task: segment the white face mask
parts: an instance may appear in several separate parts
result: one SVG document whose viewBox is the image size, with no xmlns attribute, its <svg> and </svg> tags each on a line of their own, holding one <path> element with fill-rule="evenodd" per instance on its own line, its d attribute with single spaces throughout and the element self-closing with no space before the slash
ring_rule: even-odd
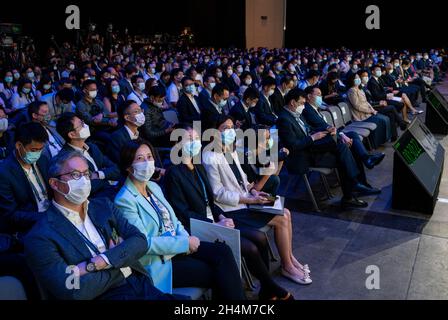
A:
<svg viewBox="0 0 448 320">
<path fill-rule="evenodd" d="M 136 114 L 135 117 L 135 121 L 132 122 L 137 126 L 140 127 L 145 123 L 145 116 L 143 112 Z"/>
<path fill-rule="evenodd" d="M 252 79 L 247 79 L 246 81 L 245 79 L 245 84 L 248 86 L 252 84 Z"/>
<path fill-rule="evenodd" d="M 97 95 L 97 90 L 93 90 L 95 91 L 90 91 L 88 92 L 89 96 L 91 99 L 95 99 Z"/>
<path fill-rule="evenodd" d="M 305 107 L 305 105 L 301 105 L 297 106 L 297 107 L 295 112 L 299 115 L 301 115 Z"/>
<path fill-rule="evenodd" d="M 141 182 L 146 182 L 150 180 L 153 175 L 155 171 L 155 162 L 153 161 L 144 161 L 146 162 L 141 162 L 135 163 L 132 165 L 134 178 Z"/>
<path fill-rule="evenodd" d="M 3 132 L 7 131 L 8 127 L 8 118 L 2 118 L 4 119 L 0 119 L 0 132 Z"/>
<path fill-rule="evenodd" d="M 274 89 L 270 89 L 272 90 L 269 90 L 268 95 L 269 96 L 273 95 L 274 93 Z"/>
<path fill-rule="evenodd" d="M 79 129 L 79 139 L 86 139 L 90 137 L 90 130 L 89 125 L 88 125 L 84 123 L 84 125 L 80 131 Z"/>
<path fill-rule="evenodd" d="M 55 190 L 64 196 L 66 200 L 74 204 L 80 205 L 85 202 L 90 194 L 91 190 L 91 181 L 84 176 L 77 180 L 72 180 L 66 181 L 58 180 L 67 184 L 69 188 L 67 195 L 63 193 L 57 189 Z"/>
</svg>

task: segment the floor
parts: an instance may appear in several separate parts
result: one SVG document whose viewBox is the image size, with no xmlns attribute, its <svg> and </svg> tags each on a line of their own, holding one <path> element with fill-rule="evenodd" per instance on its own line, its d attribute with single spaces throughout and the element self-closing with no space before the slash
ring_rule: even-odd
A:
<svg viewBox="0 0 448 320">
<path fill-rule="evenodd" d="M 307 287 L 295 284 L 280 275 L 278 267 L 274 272 L 277 282 L 292 292 L 296 299 L 389 299 L 393 300 L 416 299 L 448 299 L 448 170 L 446 161 L 440 188 L 439 197 L 432 217 L 418 213 L 397 211 L 390 208 L 392 184 L 393 152 L 392 144 L 388 144 L 381 150 L 387 155 L 384 161 L 375 169 L 368 171 L 368 179 L 371 184 L 382 189 L 382 193 L 378 196 L 364 198 L 371 204 L 366 209 L 341 212 L 338 207 L 338 189 L 331 189 L 337 195 L 333 200 L 322 202 L 322 212 L 318 213 L 311 211 L 309 203 L 302 201 L 306 197 L 301 185 L 295 187 L 282 190 L 287 199 L 286 206 L 293 211 L 294 243 L 294 252 L 301 262 L 307 263 L 311 266 L 313 283 Z M 448 97 L 448 81 L 439 85 L 439 90 Z M 438 137 L 445 150 L 448 150 L 448 137 Z M 320 187 L 318 179 L 314 177 L 312 184 L 318 195 Z M 423 103 L 421 109 L 426 107 Z"/>
</svg>

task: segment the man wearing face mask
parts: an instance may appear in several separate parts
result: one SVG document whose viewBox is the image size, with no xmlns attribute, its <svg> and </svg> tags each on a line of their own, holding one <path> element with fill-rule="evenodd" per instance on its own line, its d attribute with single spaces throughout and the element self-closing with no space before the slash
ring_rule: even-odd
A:
<svg viewBox="0 0 448 320">
<path fill-rule="evenodd" d="M 42 215 L 40 213 L 44 212 L 48 208 L 50 199 L 49 188 L 47 182 L 47 172 L 49 161 L 45 156 L 41 156 L 43 150 L 48 140 L 48 135 L 44 128 L 38 123 L 31 122 L 20 125 L 16 131 L 14 141 L 15 143 L 14 150 L 0 165 L 0 233 L 6 233 L 13 234 L 17 232 L 27 232 Z"/>
<path fill-rule="evenodd" d="M 124 220 L 112 203 L 106 199 L 87 200 L 91 190 L 91 183 L 88 161 L 80 153 L 70 152 L 57 157 L 49 169 L 49 182 L 54 194 L 54 200 L 42 220 L 30 233 L 25 242 L 25 255 L 28 263 L 47 296 L 54 299 L 69 300 L 147 300 L 172 299 L 173 296 L 165 295 L 155 288 L 150 277 L 138 260 L 147 250 L 147 241 L 142 233 Z M 70 266 L 76 266 L 79 273 L 79 287 L 67 287 L 67 271 Z"/>
<path fill-rule="evenodd" d="M 119 181 L 121 177 L 118 166 L 111 161 L 107 156 L 105 156 L 95 144 L 91 142 L 85 143 L 90 136 L 90 131 L 89 126 L 85 123 L 73 113 L 64 113 L 57 121 L 56 128 L 58 132 L 66 142 L 60 153 L 64 153 L 76 151 L 80 152 L 88 161 L 90 171 L 92 172 L 91 181 L 92 186 L 91 197 L 107 197 L 112 200 L 116 192 L 115 185 L 115 181 Z"/>
<path fill-rule="evenodd" d="M 201 114 L 202 128 L 202 132 L 210 128 L 214 128 L 216 121 L 222 114 L 227 115 L 231 111 L 227 109 L 227 104 L 230 94 L 230 92 L 228 87 L 222 84 L 217 84 L 212 91 L 211 99 L 208 100 L 206 104 L 202 105 L 203 108 Z"/>
<path fill-rule="evenodd" d="M 44 102 L 40 101 L 35 101 L 28 106 L 28 115 L 32 122 L 40 123 L 43 126 L 47 133 L 49 138 L 44 151 L 45 156 L 51 158 L 57 155 L 64 145 L 65 143 L 64 139 L 59 135 L 54 126 L 50 126 L 51 117 L 48 105 Z"/>
<path fill-rule="evenodd" d="M 42 97 L 40 100 L 46 102 L 49 108 L 52 121 L 55 121 L 62 114 L 66 112 L 73 112 L 74 106 L 73 102 L 74 100 L 74 93 L 72 89 L 67 88 L 63 88 L 55 93 L 48 94 Z"/>
<path fill-rule="evenodd" d="M 208 100 L 212 97 L 212 91 L 215 86 L 216 86 L 216 82 L 215 77 L 210 74 L 206 74 L 204 77 L 204 86 L 198 96 L 200 105 L 202 105 L 207 104 Z"/>
<path fill-rule="evenodd" d="M 176 107 L 178 111 L 179 119 L 180 122 L 192 125 L 194 121 L 201 121 L 201 111 L 202 107 L 200 102 L 197 96 L 197 90 L 195 85 L 192 79 L 188 77 L 184 77 L 182 80 L 183 93 L 180 97 L 177 103 Z"/>
<path fill-rule="evenodd" d="M 230 114 L 236 121 L 235 126 L 240 129 L 244 131 L 248 129 L 253 128 L 255 116 L 253 112 L 254 109 L 257 104 L 259 99 L 259 95 L 258 91 L 250 87 L 248 87 L 245 91 L 243 95 L 243 99 L 238 103 L 231 109 Z"/>
<path fill-rule="evenodd" d="M 167 101 L 171 106 L 176 107 L 178 101 L 181 93 L 182 86 L 181 82 L 184 76 L 183 70 L 179 68 L 175 68 L 171 73 L 171 80 L 172 80 L 171 84 L 167 89 Z"/>
<path fill-rule="evenodd" d="M 144 92 L 146 87 L 145 82 L 142 76 L 138 75 L 134 75 L 131 80 L 133 87 L 133 91 L 127 96 L 127 100 L 131 100 L 134 101 L 140 106 L 147 97 L 146 93 Z"/>
<path fill-rule="evenodd" d="M 350 150 L 345 143 L 336 143 L 332 138 L 326 138 L 329 134 L 333 135 L 336 134 L 335 130 L 328 131 L 328 124 L 324 124 L 320 127 L 311 127 L 302 115 L 305 105 L 306 97 L 304 92 L 299 89 L 292 89 L 285 99 L 286 105 L 280 115 L 277 123 L 279 138 L 284 145 L 290 152 L 287 161 L 287 168 L 289 173 L 299 175 L 307 174 L 309 167 L 319 167 L 338 168 L 341 178 L 341 184 L 343 195 L 341 202 L 342 208 L 355 207 L 367 207 L 367 202 L 358 199 L 354 196 L 354 192 L 362 192 L 371 189 L 366 186 L 359 183 L 358 180 L 359 170 Z"/>
<path fill-rule="evenodd" d="M 277 120 L 277 116 L 270 100 L 270 98 L 273 94 L 275 90 L 276 86 L 276 82 L 274 78 L 268 76 L 268 77 L 264 78 L 262 82 L 262 88 L 259 101 L 258 101 L 257 105 L 254 110 L 256 116 L 257 124 L 261 124 L 269 126 L 273 126 Z"/>
<path fill-rule="evenodd" d="M 276 87 L 273 94 L 269 97 L 274 113 L 278 115 L 284 106 L 285 104 L 284 98 L 290 90 L 294 88 L 294 82 L 292 77 L 287 75 L 286 75 L 280 79 L 280 85 Z"/>
</svg>

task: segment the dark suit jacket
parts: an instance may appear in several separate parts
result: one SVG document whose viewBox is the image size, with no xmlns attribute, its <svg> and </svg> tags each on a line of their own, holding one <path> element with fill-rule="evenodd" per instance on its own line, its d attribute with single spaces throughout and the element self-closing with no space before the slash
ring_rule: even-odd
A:
<svg viewBox="0 0 448 320">
<path fill-rule="evenodd" d="M 132 85 L 128 82 L 126 78 L 124 78 L 119 81 L 120 89 L 120 93 L 124 95 L 126 98 L 131 92 L 132 94 L 133 89 Z"/>
<path fill-rule="evenodd" d="M 88 151 L 90 155 L 93 159 L 99 171 L 103 171 L 105 175 L 105 179 L 100 180 L 100 179 L 91 180 L 91 185 L 92 189 L 91 192 L 91 196 L 94 196 L 97 192 L 110 185 L 108 180 L 117 181 L 121 179 L 120 171 L 117 165 L 110 160 L 107 156 L 105 156 L 95 144 L 90 142 L 86 143 L 89 147 Z M 71 152 L 75 150 L 67 143 L 61 150 L 60 153 L 65 152 Z M 93 164 L 88 161 L 89 171 L 94 172 L 95 170 Z"/>
<path fill-rule="evenodd" d="M 215 106 L 212 104 L 210 100 L 209 99 L 206 103 L 202 105 L 201 116 L 202 125 L 202 129 L 203 131 L 210 128 L 215 128 L 217 120 L 220 117 L 221 113 L 219 113 Z M 223 107 L 222 114 L 224 114 L 224 109 Z"/>
<path fill-rule="evenodd" d="M 387 100 L 387 93 L 384 88 L 382 84 L 373 77 L 372 76 L 368 82 L 367 87 L 369 90 L 372 96 L 373 100 L 378 101 L 383 100 Z"/>
<path fill-rule="evenodd" d="M 310 149 L 314 143 L 310 135 L 306 135 L 291 113 L 286 110 L 282 110 L 277 121 L 277 126 L 279 137 L 282 143 L 290 152 L 286 163 L 288 171 L 293 174 L 303 174 L 307 172 L 311 162 L 311 153 Z M 326 129 L 327 126 L 320 128 L 313 128 L 313 131 L 322 131 Z M 302 119 L 305 124 L 307 123 L 302 114 Z"/>
<path fill-rule="evenodd" d="M 306 102 L 304 111 L 302 112 L 302 116 L 305 120 L 310 126 L 320 128 L 324 128 L 330 126 L 325 121 L 313 107 L 308 103 L 307 104 Z"/>
<path fill-rule="evenodd" d="M 107 147 L 107 154 L 108 158 L 116 164 L 119 164 L 120 158 L 120 154 L 122 147 L 128 143 L 131 139 L 128 133 L 128 132 L 124 126 L 123 126 L 111 134 L 109 143 Z"/>
<path fill-rule="evenodd" d="M 230 111 L 230 115 L 236 120 L 241 121 L 245 121 L 240 129 L 245 130 L 252 128 L 254 124 L 253 123 L 251 113 L 252 113 L 250 109 L 246 112 L 241 102 L 238 102 Z"/>
<path fill-rule="evenodd" d="M 195 121 L 200 121 L 201 119 L 201 114 L 197 112 L 197 111 L 193 104 L 187 95 L 183 94 L 182 94 L 179 99 L 176 105 L 176 108 L 178 112 L 180 122 L 185 123 L 192 124 L 194 120 Z M 195 95 L 194 98 L 198 106 L 200 111 L 201 111 L 201 104 L 199 100 Z"/>
<path fill-rule="evenodd" d="M 275 124 L 277 119 L 273 112 L 274 112 L 274 109 L 269 105 L 268 101 L 264 95 L 260 94 L 259 100 L 256 106 L 254 111 L 256 116 L 257 124 L 261 124 L 269 126 L 273 126 Z"/>
<path fill-rule="evenodd" d="M 285 100 L 282 94 L 278 88 L 276 86 L 276 88 L 273 94 L 269 99 L 271 103 L 271 105 L 275 113 L 278 115 L 282 110 L 285 105 Z"/>
<path fill-rule="evenodd" d="M 189 170 L 184 164 L 171 166 L 166 175 L 164 194 L 174 210 L 177 217 L 188 231 L 190 230 L 190 218 L 211 222 L 207 217 L 206 207 L 202 187 L 191 180 Z M 215 220 L 217 220 L 219 216 L 214 204 L 213 192 L 209 183 L 205 169 L 202 165 L 195 165 L 203 180 L 205 186 L 210 207 L 214 215 Z"/>
<path fill-rule="evenodd" d="M 69 220 L 65 218 L 61 212 L 52 205 L 41 220 L 35 225 L 25 239 L 25 254 L 28 264 L 45 292 L 52 298 L 68 300 L 88 300 L 96 298 L 111 288 L 120 284 L 125 279 L 119 268 L 130 267 L 134 271 L 148 276 L 146 271 L 138 260 L 147 250 L 148 245 L 145 236 L 135 227 L 127 222 L 109 200 L 105 198 L 100 198 L 89 201 L 88 214 L 96 228 L 103 236 L 106 241 L 107 249 L 114 229 L 120 237 L 124 239 L 122 243 L 104 252 L 113 268 L 86 274 L 80 278 L 79 289 L 67 289 L 66 282 L 71 273 L 66 273 L 68 266 L 73 266 L 93 258 L 83 239 Z"/>
<path fill-rule="evenodd" d="M 13 151 L 0 165 L 0 232 L 10 233 L 21 232 L 27 232 L 42 215 L 38 213 L 38 209 L 34 194 L 23 169 L 16 158 Z M 41 156 L 36 165 L 42 176 L 48 192 L 50 188 L 48 184 L 48 171 L 49 161 L 45 156 Z"/>
<path fill-rule="evenodd" d="M 198 98 L 200 102 L 200 106 L 201 104 L 202 106 L 208 102 L 211 97 L 209 93 L 206 89 L 204 89 L 199 93 Z"/>
</svg>

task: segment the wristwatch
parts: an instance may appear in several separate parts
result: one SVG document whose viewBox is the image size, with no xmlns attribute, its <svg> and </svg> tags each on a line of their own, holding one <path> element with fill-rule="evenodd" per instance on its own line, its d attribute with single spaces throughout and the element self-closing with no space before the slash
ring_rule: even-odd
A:
<svg viewBox="0 0 448 320">
<path fill-rule="evenodd" d="M 86 267 L 86 271 L 90 273 L 92 272 L 96 272 L 97 270 L 97 268 L 94 262 L 91 261 L 93 260 L 88 260 L 90 261 L 87 261 Z"/>
</svg>

